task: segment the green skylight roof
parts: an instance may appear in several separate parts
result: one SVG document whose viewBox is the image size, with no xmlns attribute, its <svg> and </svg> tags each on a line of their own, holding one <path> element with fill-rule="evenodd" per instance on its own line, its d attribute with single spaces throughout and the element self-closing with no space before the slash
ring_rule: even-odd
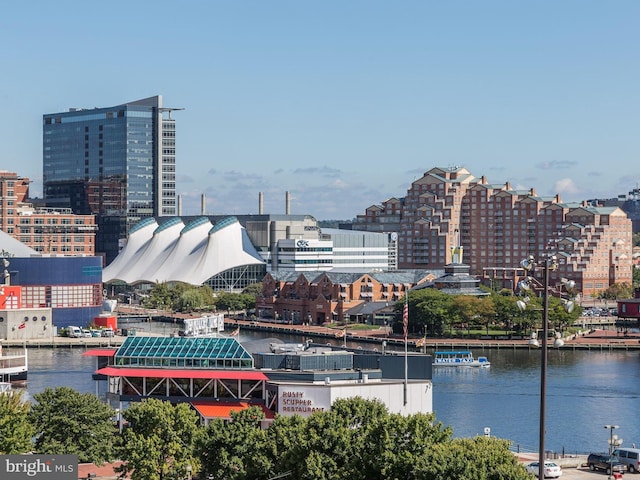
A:
<svg viewBox="0 0 640 480">
<path fill-rule="evenodd" d="M 253 368 L 253 358 L 235 338 L 225 337 L 160 337 L 138 336 L 136 337 L 127 337 L 122 345 L 115 354 L 115 365 L 161 366 L 170 366 L 196 368 Z"/>
<path fill-rule="evenodd" d="M 218 222 L 211 228 L 209 232 L 210 234 L 220 230 L 224 228 L 237 222 L 238 222 L 237 218 L 235 216 L 231 216 L 224 219 Z"/>
<path fill-rule="evenodd" d="M 177 224 L 181 223 L 181 219 L 178 217 L 173 217 L 160 225 L 154 232 L 154 234 L 160 233 L 161 232 Z"/>
<path fill-rule="evenodd" d="M 191 222 L 186 226 L 182 229 L 181 234 L 185 233 L 196 228 L 201 225 L 209 222 L 209 219 L 206 217 L 199 217 Z"/>
<path fill-rule="evenodd" d="M 130 233 L 131 234 L 145 227 L 150 224 L 155 223 L 155 219 L 152 217 L 147 217 L 142 220 L 135 225 L 131 228 Z"/>
</svg>

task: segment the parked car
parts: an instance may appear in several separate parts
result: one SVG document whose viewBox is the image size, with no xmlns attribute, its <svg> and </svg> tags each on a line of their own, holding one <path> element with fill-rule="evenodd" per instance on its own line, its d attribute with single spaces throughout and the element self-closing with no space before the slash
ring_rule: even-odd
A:
<svg viewBox="0 0 640 480">
<path fill-rule="evenodd" d="M 544 478 L 559 478 L 562 474 L 562 467 L 554 462 L 548 461 L 544 461 Z M 528 464 L 525 468 L 527 472 L 533 474 L 537 477 L 539 476 L 539 462 L 536 461 Z"/>
<path fill-rule="evenodd" d="M 591 453 L 587 459 L 587 464 L 590 470 L 604 470 L 609 476 L 614 472 L 624 472 L 626 470 L 625 465 L 621 463 L 618 457 L 606 454 Z"/>
<path fill-rule="evenodd" d="M 88 329 L 83 329 L 81 330 L 82 334 L 82 337 L 91 338 L 92 336 L 92 334 L 90 330 Z"/>
<path fill-rule="evenodd" d="M 620 462 L 625 465 L 629 472 L 634 473 L 640 471 L 640 449 L 632 448 L 619 448 L 612 453 L 617 456 Z"/>
<path fill-rule="evenodd" d="M 104 337 L 112 337 L 114 336 L 114 332 L 111 328 L 108 328 L 101 330 L 101 336 Z"/>
</svg>

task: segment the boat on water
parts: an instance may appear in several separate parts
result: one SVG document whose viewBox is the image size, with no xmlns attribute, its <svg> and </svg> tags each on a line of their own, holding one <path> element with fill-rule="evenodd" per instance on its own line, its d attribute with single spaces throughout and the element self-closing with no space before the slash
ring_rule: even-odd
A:
<svg viewBox="0 0 640 480">
<path fill-rule="evenodd" d="M 21 384 L 26 383 L 28 370 L 27 349 L 25 348 L 17 353 L 8 353 L 5 349 L 4 353 L 1 344 L 0 347 L 0 382 L 8 383 Z"/>
<path fill-rule="evenodd" d="M 433 366 L 454 367 L 489 367 L 490 363 L 486 356 L 479 356 L 478 358 L 474 358 L 472 351 L 464 350 L 466 351 L 436 351 L 434 354 Z"/>
</svg>

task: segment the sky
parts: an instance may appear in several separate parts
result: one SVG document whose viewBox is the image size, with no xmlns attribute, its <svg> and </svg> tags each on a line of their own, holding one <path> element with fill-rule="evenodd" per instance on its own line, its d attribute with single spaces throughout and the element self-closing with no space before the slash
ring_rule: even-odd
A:
<svg viewBox="0 0 640 480">
<path fill-rule="evenodd" d="M 0 142 L 0 168 L 31 179 L 31 197 L 42 195 L 42 115 L 77 108 L 108 107 L 160 94 L 166 107 L 185 108 L 172 114 L 177 123 L 177 193 L 183 197 L 183 215 L 200 215 L 201 194 L 206 194 L 208 214 L 257 214 L 259 192 L 264 195 L 264 213 L 285 214 L 285 192 L 290 192 L 292 214 L 313 215 L 317 220 L 350 219 L 390 197 L 404 197 L 411 184 L 431 168 L 461 166 L 495 184 L 509 181 L 514 188 L 533 189 L 540 195 L 560 195 L 563 202 L 625 195 L 640 184 L 640 27 L 640 2 L 588 0 L 544 1 L 434 1 L 326 0 L 320 1 L 118 0 L 95 2 L 69 0 L 17 2 L 3 2 L 0 18 Z"/>
</svg>

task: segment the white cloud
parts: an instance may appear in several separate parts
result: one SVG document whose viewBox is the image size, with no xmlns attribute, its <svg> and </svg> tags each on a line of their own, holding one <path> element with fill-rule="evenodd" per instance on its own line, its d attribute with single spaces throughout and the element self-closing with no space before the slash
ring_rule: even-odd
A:
<svg viewBox="0 0 640 480">
<path fill-rule="evenodd" d="M 580 193 L 580 189 L 572 179 L 568 178 L 564 178 L 559 180 L 555 182 L 555 186 L 554 190 L 560 194 L 574 195 Z"/>
</svg>

